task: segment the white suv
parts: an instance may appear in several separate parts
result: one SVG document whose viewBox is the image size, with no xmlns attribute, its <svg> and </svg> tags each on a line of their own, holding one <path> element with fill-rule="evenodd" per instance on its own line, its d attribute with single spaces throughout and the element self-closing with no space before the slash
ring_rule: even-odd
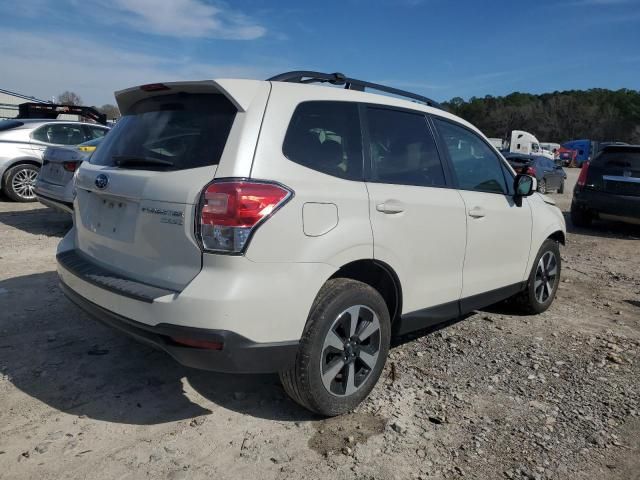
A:
<svg viewBox="0 0 640 480">
<path fill-rule="evenodd" d="M 57 255 L 62 288 L 70 299 L 98 319 L 167 352 L 184 365 L 222 372 L 279 372 L 285 389 L 296 402 L 319 414 L 335 415 L 350 411 L 368 395 L 382 373 L 392 336 L 422 329 L 514 296 L 529 313 L 546 311 L 554 297 L 560 277 L 559 243 L 565 242 L 565 225 L 561 211 L 536 191 L 535 178 L 517 175 L 477 129 L 424 97 L 334 74 L 291 72 L 266 81 L 224 80 L 152 84 L 120 91 L 116 95 L 123 116 L 95 154 L 77 171 L 74 227 L 60 243 Z M 396 97 L 365 93 L 365 89 L 382 90 Z M 327 81 L 335 87 L 308 84 Z"/>
</svg>

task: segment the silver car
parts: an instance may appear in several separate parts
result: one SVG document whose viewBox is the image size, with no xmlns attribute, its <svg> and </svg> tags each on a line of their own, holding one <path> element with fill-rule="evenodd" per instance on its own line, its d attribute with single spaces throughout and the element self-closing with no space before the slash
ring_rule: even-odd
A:
<svg viewBox="0 0 640 480">
<path fill-rule="evenodd" d="M 74 146 L 105 135 L 110 130 L 105 126 L 89 123 L 55 120 L 12 119 L 0 121 L 0 190 L 11 200 L 23 202 L 36 201 L 35 188 L 36 180 L 43 161 L 44 151 L 51 146 Z"/>
<path fill-rule="evenodd" d="M 104 136 L 81 144 L 76 147 L 48 147 L 45 151 L 43 157 L 43 164 L 36 181 L 35 193 L 39 201 L 45 205 L 67 213 L 73 213 L 74 185 L 74 174 L 82 162 L 89 159 L 93 152 L 102 141 Z"/>
</svg>

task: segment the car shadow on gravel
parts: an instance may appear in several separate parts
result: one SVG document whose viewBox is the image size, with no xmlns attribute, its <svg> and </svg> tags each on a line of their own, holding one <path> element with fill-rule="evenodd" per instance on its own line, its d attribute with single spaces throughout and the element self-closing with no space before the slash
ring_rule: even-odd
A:
<svg viewBox="0 0 640 480">
<path fill-rule="evenodd" d="M 7 225 L 33 235 L 42 235 L 59 237 L 63 237 L 72 226 L 72 220 L 69 214 L 63 213 L 47 207 L 41 206 L 41 208 L 25 208 L 24 204 L 16 204 L 15 210 L 0 212 L 0 223 Z"/>
<path fill-rule="evenodd" d="M 640 225 L 630 224 L 619 222 L 599 220 L 594 220 L 591 226 L 586 228 L 574 226 L 570 217 L 570 213 L 565 211 L 563 214 L 564 215 L 568 233 L 587 236 L 628 240 L 640 240 Z"/>
<path fill-rule="evenodd" d="M 7 279 L 0 283 L 0 373 L 19 390 L 61 412 L 97 420 L 126 424 L 150 425 L 191 419 L 203 415 L 216 414 L 216 406 L 261 418 L 285 421 L 298 421 L 316 418 L 287 398 L 276 375 L 231 375 L 196 370 L 181 366 L 168 355 L 130 339 L 88 317 L 62 296 L 55 271 Z"/>
</svg>

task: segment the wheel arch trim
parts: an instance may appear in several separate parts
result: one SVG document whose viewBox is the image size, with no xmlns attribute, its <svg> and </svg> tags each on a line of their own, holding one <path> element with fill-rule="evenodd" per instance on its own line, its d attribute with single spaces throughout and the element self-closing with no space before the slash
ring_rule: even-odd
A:
<svg viewBox="0 0 640 480">
<path fill-rule="evenodd" d="M 347 263 L 338 268 L 328 280 L 335 278 L 350 278 L 360 281 L 369 285 L 380 293 L 390 309 L 389 313 L 392 324 L 400 318 L 402 311 L 402 286 L 399 277 L 393 268 L 385 262 L 371 258 L 361 258 Z M 368 276 L 373 272 L 369 269 L 377 270 L 383 273 L 384 279 L 389 281 L 393 288 L 393 292 L 381 291 L 381 288 L 386 288 L 388 284 L 382 285 L 378 284 Z M 393 312 L 390 305 L 393 301 Z M 392 298 L 389 297 L 392 292 Z"/>
<path fill-rule="evenodd" d="M 28 164 L 41 167 L 43 162 L 34 157 L 21 157 L 19 158 L 15 158 L 0 167 L 0 178 L 2 181 L 0 187 L 2 187 L 4 183 L 7 172 L 12 168 L 21 164 Z"/>
</svg>

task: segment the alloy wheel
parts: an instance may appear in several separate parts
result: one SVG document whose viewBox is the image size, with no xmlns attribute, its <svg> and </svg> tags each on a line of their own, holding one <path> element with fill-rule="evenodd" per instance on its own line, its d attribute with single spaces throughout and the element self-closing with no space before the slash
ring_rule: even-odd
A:
<svg viewBox="0 0 640 480">
<path fill-rule="evenodd" d="M 546 188 L 546 182 L 543 178 L 540 182 L 539 187 L 539 192 L 543 194 L 546 194 L 547 189 Z"/>
<path fill-rule="evenodd" d="M 380 320 L 373 310 L 363 305 L 355 305 L 345 310 L 337 316 L 327 333 L 322 348 L 320 363 L 320 371 L 323 384 L 328 392 L 337 396 L 350 396 L 361 388 L 377 364 L 381 343 Z"/>
<path fill-rule="evenodd" d="M 11 184 L 12 188 L 16 195 L 25 200 L 31 200 L 35 198 L 35 187 L 38 171 L 30 168 L 24 168 L 20 170 L 13 176 Z"/>
<path fill-rule="evenodd" d="M 551 296 L 557 281 L 558 263 L 555 255 L 552 251 L 548 251 L 543 254 L 538 263 L 534 281 L 534 293 L 537 303 L 545 303 L 549 298 Z"/>
</svg>

